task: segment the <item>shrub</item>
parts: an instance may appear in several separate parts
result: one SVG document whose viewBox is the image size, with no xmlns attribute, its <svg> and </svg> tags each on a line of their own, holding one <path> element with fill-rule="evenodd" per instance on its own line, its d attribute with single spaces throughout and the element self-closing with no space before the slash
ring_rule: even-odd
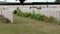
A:
<svg viewBox="0 0 60 34">
<path fill-rule="evenodd" d="M 24 15 L 24 17 L 30 17 L 31 15 L 31 13 L 29 12 L 25 12 Z"/>
<path fill-rule="evenodd" d="M 17 15 L 19 16 L 23 16 L 24 13 L 20 10 L 17 10 Z"/>
<path fill-rule="evenodd" d="M 42 20 L 42 15 L 41 14 L 37 14 L 36 19 L 38 20 Z"/>
<path fill-rule="evenodd" d="M 32 13 L 31 18 L 36 19 L 37 14 L 33 14 Z"/>
<path fill-rule="evenodd" d="M 55 18 L 51 16 L 49 17 L 48 18 L 48 22 L 51 23 L 56 23 Z"/>
<path fill-rule="evenodd" d="M 29 12 L 27 12 L 23 13 L 21 10 L 17 10 L 17 15 L 19 16 L 30 17 L 33 19 L 39 20 L 42 21 L 46 21 L 50 23 L 55 23 L 56 22 L 55 18 L 51 16 L 49 17 L 46 16 L 41 14 L 36 14 L 33 10 L 33 14 Z"/>
<path fill-rule="evenodd" d="M 39 20 L 44 21 L 46 20 L 46 16 L 41 14 L 37 14 L 37 18 L 35 19 Z"/>
<path fill-rule="evenodd" d="M 42 21 L 47 21 L 47 16 L 43 15 L 42 15 L 42 19 L 41 17 Z"/>
<path fill-rule="evenodd" d="M 31 18 L 38 20 L 42 20 L 42 16 L 45 16 L 41 14 L 33 14 L 32 13 Z"/>
<path fill-rule="evenodd" d="M 12 13 L 17 14 L 17 10 L 13 10 L 15 11 Z"/>
</svg>

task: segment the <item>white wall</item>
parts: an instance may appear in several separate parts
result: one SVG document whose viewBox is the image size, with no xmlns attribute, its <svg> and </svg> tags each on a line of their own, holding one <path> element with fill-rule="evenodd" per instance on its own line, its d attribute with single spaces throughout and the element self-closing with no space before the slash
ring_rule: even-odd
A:
<svg viewBox="0 0 60 34">
<path fill-rule="evenodd" d="M 33 6 L 31 5 L 23 5 L 25 6 L 21 5 L 0 5 L 0 9 L 4 8 L 3 7 L 7 10 L 3 10 L 5 17 L 6 15 L 8 19 L 9 18 L 13 23 L 13 10 L 14 10 L 18 7 L 24 12 L 32 12 L 30 13 L 34 12 L 32 10 L 36 11 L 35 12 L 35 13 L 39 13 L 43 14 L 47 16 L 54 16 L 59 22 L 60 20 L 60 5 L 49 5 L 48 4 L 49 8 L 46 7 L 46 5 L 33 5 L 35 6 L 40 7 L 38 6 L 42 7 L 42 9 L 35 9 L 37 8 L 33 9 L 35 8 L 29 9 L 30 6 Z M 52 7 L 56 6 L 55 7 L 57 8 L 50 8 Z M 43 8 L 44 6 L 46 8 Z M 11 17 L 11 18 L 10 19 L 10 17 Z"/>
<path fill-rule="evenodd" d="M 50 16 L 54 16 L 58 22 L 59 20 L 60 22 L 60 9 L 58 8 L 45 8 L 40 10 L 34 9 L 32 10 L 33 9 L 28 9 L 22 8 L 24 9 L 20 9 L 24 12 L 31 12 L 32 14 L 33 10 L 34 10 L 35 13 L 40 13 L 49 17 Z"/>
</svg>

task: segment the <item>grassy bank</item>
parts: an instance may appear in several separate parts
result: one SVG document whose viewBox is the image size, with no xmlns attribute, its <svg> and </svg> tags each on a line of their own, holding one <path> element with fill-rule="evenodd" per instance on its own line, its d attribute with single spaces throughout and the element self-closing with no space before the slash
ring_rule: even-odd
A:
<svg viewBox="0 0 60 34">
<path fill-rule="evenodd" d="M 60 34 L 60 25 L 57 25 L 44 22 L 35 20 L 33 19 L 22 17 L 15 15 L 14 16 L 14 24 L 0 24 L 0 34 Z"/>
</svg>

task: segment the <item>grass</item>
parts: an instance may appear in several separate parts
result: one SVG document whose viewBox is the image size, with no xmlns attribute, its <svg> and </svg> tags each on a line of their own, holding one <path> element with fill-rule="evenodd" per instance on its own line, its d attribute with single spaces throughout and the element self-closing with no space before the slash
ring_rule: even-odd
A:
<svg viewBox="0 0 60 34">
<path fill-rule="evenodd" d="M 0 27 L 0 34 L 60 34 L 60 25 L 53 24 L 45 23 L 47 22 L 38 21 L 33 19 L 22 17 L 15 15 L 14 16 L 14 24 L 2 24 L 1 22 Z"/>
</svg>

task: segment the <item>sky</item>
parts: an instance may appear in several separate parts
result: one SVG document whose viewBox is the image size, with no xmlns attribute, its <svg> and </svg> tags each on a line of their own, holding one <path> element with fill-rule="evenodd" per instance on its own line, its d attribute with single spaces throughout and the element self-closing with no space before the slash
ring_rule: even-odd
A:
<svg viewBox="0 0 60 34">
<path fill-rule="evenodd" d="M 24 2 L 46 2 L 46 1 L 50 2 L 54 2 L 56 0 L 27 0 Z M 6 0 L 6 2 L 18 2 L 20 1 L 10 0 Z M 0 1 L 4 1 L 5 0 L 0 0 Z"/>
</svg>

